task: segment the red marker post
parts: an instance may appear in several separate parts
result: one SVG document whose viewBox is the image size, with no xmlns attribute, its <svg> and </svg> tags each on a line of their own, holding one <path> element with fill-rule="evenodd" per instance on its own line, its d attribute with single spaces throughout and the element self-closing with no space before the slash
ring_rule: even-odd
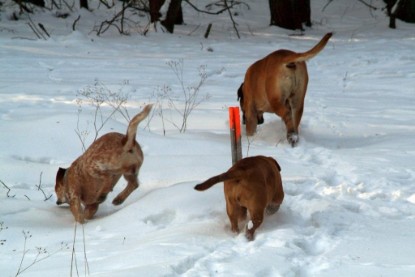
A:
<svg viewBox="0 0 415 277">
<path fill-rule="evenodd" d="M 229 122 L 230 132 L 231 144 L 232 160 L 232 164 L 235 164 L 238 160 L 242 159 L 241 133 L 240 118 L 239 107 L 229 107 Z"/>
</svg>

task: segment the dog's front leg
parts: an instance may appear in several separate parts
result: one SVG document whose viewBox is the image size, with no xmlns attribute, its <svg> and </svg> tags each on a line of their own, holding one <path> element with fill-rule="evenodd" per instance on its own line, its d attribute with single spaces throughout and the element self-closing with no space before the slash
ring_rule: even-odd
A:
<svg viewBox="0 0 415 277">
<path fill-rule="evenodd" d="M 84 223 L 84 212 L 81 206 L 81 203 L 79 198 L 72 198 L 70 202 L 70 208 L 72 213 L 75 218 L 76 221 L 82 224 Z"/>
<path fill-rule="evenodd" d="M 118 194 L 116 198 L 115 197 L 112 203 L 115 205 L 119 205 L 122 204 L 125 200 L 134 190 L 138 188 L 139 184 L 137 178 L 137 174 L 124 174 L 124 178 L 128 181 L 128 183 L 126 187 L 122 192 Z"/>
<path fill-rule="evenodd" d="M 257 129 L 258 121 L 259 121 L 258 118 L 257 113 L 252 111 L 248 111 L 245 115 L 246 116 L 245 121 L 246 119 L 246 134 L 249 136 L 253 136 L 255 133 Z"/>
<path fill-rule="evenodd" d="M 240 216 L 240 213 L 238 213 L 238 206 L 230 200 L 227 199 L 226 207 L 228 216 L 231 224 L 231 228 L 232 232 L 237 233 L 239 233 L 240 232 L 238 224 L 238 220 Z"/>
<path fill-rule="evenodd" d="M 266 211 L 265 209 L 267 215 L 272 215 L 278 211 L 280 207 L 280 204 L 271 203 L 266 207 Z"/>
</svg>

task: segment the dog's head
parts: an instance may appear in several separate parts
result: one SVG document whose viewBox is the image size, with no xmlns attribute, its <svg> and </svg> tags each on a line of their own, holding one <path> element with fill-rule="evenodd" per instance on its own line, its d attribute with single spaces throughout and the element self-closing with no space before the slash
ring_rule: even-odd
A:
<svg viewBox="0 0 415 277">
<path fill-rule="evenodd" d="M 56 178 L 55 191 L 57 196 L 57 200 L 56 204 L 59 205 L 66 203 L 68 203 L 68 201 L 66 195 L 64 181 L 65 174 L 67 169 L 61 168 L 59 168 L 57 173 Z"/>
</svg>

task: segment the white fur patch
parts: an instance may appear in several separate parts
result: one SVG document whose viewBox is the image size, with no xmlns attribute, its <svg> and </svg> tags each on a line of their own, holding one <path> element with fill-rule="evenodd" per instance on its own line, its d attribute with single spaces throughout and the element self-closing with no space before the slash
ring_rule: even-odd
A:
<svg viewBox="0 0 415 277">
<path fill-rule="evenodd" d="M 247 227 L 249 230 L 253 228 L 253 224 L 252 220 L 250 220 L 247 225 Z"/>
</svg>

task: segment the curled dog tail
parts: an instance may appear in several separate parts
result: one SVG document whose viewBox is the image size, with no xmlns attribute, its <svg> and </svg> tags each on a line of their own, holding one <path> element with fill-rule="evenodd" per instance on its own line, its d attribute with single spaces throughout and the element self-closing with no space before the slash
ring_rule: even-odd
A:
<svg viewBox="0 0 415 277">
<path fill-rule="evenodd" d="M 303 62 L 308 60 L 312 58 L 318 54 L 325 46 L 333 34 L 333 33 L 330 32 L 325 35 L 320 41 L 320 42 L 311 49 L 309 51 L 302 53 L 292 53 L 294 54 L 288 56 L 286 61 L 284 62 L 288 63 Z"/>
<path fill-rule="evenodd" d="M 127 150 L 131 149 L 134 145 L 137 131 L 138 124 L 147 117 L 151 110 L 152 106 L 152 104 L 147 104 L 140 113 L 133 117 L 129 124 L 127 131 L 126 137 L 126 141 L 124 143 L 124 149 Z"/>
<path fill-rule="evenodd" d="M 241 174 L 237 171 L 233 171 L 231 170 L 216 176 L 210 178 L 204 182 L 195 186 L 194 189 L 199 191 L 203 191 L 208 189 L 214 185 L 220 182 L 227 181 L 225 180 L 240 178 L 241 176 Z"/>
</svg>

